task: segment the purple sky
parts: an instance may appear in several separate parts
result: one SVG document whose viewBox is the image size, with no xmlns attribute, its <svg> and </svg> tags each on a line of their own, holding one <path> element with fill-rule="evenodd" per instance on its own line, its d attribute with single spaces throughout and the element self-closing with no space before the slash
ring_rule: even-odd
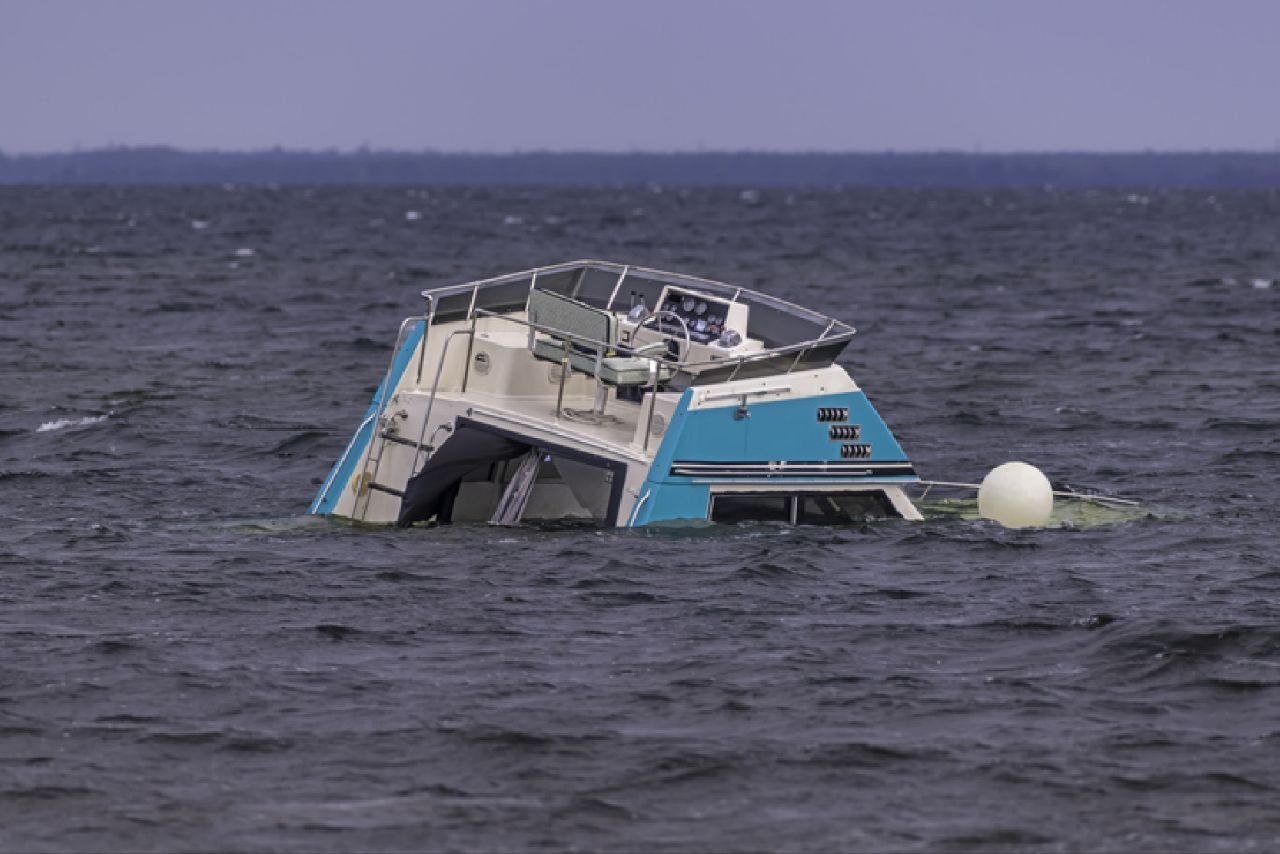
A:
<svg viewBox="0 0 1280 854">
<path fill-rule="evenodd" d="M 520 149 L 662 150 L 729 149 L 794 150 L 1173 150 L 1280 149 L 1280 2 L 1270 0 L 713 0 L 215 0 L 0 0 L 0 150 L 10 153 L 159 143 L 187 148 L 373 148 L 505 151 Z"/>
</svg>

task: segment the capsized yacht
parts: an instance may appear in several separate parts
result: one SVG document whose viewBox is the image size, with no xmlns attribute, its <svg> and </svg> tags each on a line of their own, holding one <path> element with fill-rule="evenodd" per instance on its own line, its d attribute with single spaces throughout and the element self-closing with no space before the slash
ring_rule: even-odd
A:
<svg viewBox="0 0 1280 854">
<path fill-rule="evenodd" d="M 402 322 L 387 370 L 362 419 L 310 505 L 310 513 L 387 524 L 572 520 L 618 527 L 755 521 L 837 526 L 874 518 L 922 518 L 902 488 L 920 481 L 910 461 L 867 397 L 836 360 L 855 334 L 854 327 L 820 313 L 740 286 L 606 261 L 580 260 L 424 291 L 425 311 Z"/>
</svg>

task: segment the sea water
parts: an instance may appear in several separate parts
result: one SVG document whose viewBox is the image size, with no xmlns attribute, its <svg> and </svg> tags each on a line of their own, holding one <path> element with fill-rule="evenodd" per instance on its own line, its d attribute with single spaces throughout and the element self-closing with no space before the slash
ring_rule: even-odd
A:
<svg viewBox="0 0 1280 854">
<path fill-rule="evenodd" d="M 222 187 L 176 188 L 19 187 L 0 190 L 0 850 L 335 850 L 1262 850 L 1280 848 L 1280 358 L 1280 195 L 1274 192 L 1008 190 L 1004 191 Z M 1057 484 L 1136 499 L 1143 509 L 1119 516 L 1059 515 L 1048 529 L 1008 531 L 942 499 L 925 520 L 828 529 L 755 526 L 636 531 L 468 526 L 398 530 L 304 516 L 385 370 L 399 319 L 422 310 L 419 290 L 581 257 L 597 257 L 737 282 L 841 318 L 860 329 L 843 359 L 927 479 L 973 482 L 1008 459 L 1034 463 Z"/>
</svg>

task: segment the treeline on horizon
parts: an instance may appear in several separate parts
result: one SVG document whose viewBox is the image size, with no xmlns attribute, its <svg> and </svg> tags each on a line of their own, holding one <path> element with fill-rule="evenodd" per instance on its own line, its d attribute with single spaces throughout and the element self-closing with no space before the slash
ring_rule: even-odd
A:
<svg viewBox="0 0 1280 854">
<path fill-rule="evenodd" d="M 1016 186 L 1257 188 L 1280 187 L 1280 152 L 992 153 L 943 152 L 811 153 L 725 152 L 645 153 L 536 152 L 501 154 L 373 151 L 337 152 L 274 150 L 251 152 L 196 152 L 163 147 L 125 147 L 66 153 L 6 155 L 0 151 L 0 184 L 364 184 L 616 186 L 620 185 L 723 186 L 1012 187 Z"/>
</svg>

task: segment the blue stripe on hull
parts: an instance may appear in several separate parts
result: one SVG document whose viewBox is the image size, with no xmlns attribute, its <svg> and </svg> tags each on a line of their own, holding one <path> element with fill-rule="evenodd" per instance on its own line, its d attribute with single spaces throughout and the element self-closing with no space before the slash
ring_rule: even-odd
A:
<svg viewBox="0 0 1280 854">
<path fill-rule="evenodd" d="M 317 494 L 308 512 L 315 515 L 328 515 L 332 513 L 355 470 L 364 456 L 377 426 L 376 419 L 370 419 L 377 409 L 387 384 L 394 391 L 420 343 L 423 332 L 423 324 L 420 320 L 402 344 L 394 360 L 390 373 L 377 388 L 370 404 L 361 420 L 363 427 L 359 427 Z"/>
<path fill-rule="evenodd" d="M 851 465 L 841 454 L 843 441 L 829 438 L 831 423 L 817 421 L 818 407 L 848 408 L 848 424 L 862 427 L 858 443 L 870 445 L 870 454 L 862 461 L 868 470 L 875 470 L 878 464 L 908 462 L 902 448 L 862 391 L 749 404 L 747 418 L 735 419 L 736 406 L 689 410 L 694 389 L 687 389 L 678 404 L 640 494 L 644 502 L 634 514 L 633 526 L 683 519 L 706 519 L 710 502 L 710 485 L 694 481 L 709 479 L 671 473 L 676 463 L 725 463 L 797 461 L 826 461 Z M 774 475 L 755 480 L 760 483 L 835 483 L 843 478 Z M 914 482 L 914 472 L 874 477 L 876 481 Z M 751 477 L 732 476 L 734 484 L 748 488 L 753 481 Z M 852 484 L 866 479 L 851 473 L 847 479 Z"/>
</svg>

